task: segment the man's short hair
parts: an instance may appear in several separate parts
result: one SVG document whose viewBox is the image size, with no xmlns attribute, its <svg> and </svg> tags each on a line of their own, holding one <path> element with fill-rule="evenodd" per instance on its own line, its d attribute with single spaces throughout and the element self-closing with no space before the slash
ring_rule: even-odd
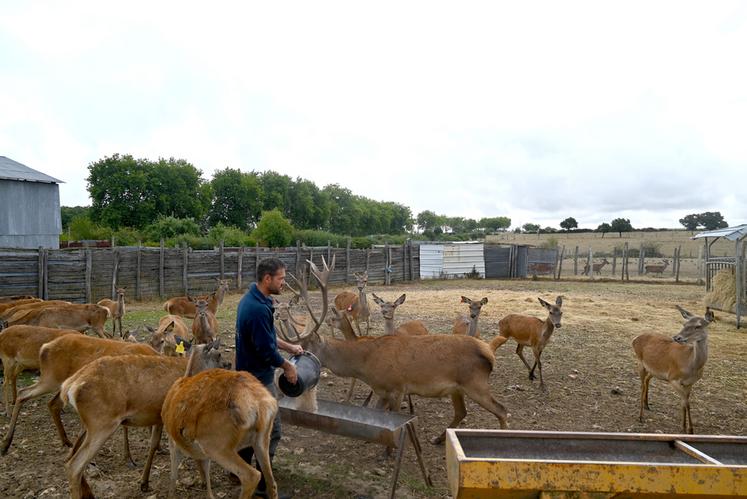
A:
<svg viewBox="0 0 747 499">
<path fill-rule="evenodd" d="M 261 282 L 266 274 L 267 275 L 273 276 L 281 269 L 286 269 L 286 264 L 279 259 L 274 257 L 270 257 L 260 261 L 257 268 L 257 282 Z"/>
</svg>

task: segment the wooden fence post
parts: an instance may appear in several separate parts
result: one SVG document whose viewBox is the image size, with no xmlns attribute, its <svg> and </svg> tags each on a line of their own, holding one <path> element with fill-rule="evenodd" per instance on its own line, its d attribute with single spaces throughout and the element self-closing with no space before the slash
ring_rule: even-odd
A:
<svg viewBox="0 0 747 499">
<path fill-rule="evenodd" d="M 113 266 L 111 288 L 112 296 L 111 300 L 116 300 L 117 296 L 116 295 L 117 281 L 119 265 L 119 252 L 116 248 L 112 248 L 112 252 Z"/>
<path fill-rule="evenodd" d="M 92 275 L 92 252 L 90 248 L 85 249 L 86 266 L 85 269 L 86 303 L 92 303 L 93 299 L 92 294 L 92 285 L 91 281 Z"/>
<path fill-rule="evenodd" d="M 406 243 L 403 243 L 402 248 L 402 261 L 403 271 L 402 278 L 403 282 L 406 281 L 407 276 L 406 271 L 406 262 L 405 258 L 406 250 Z"/>
<path fill-rule="evenodd" d="M 625 266 L 624 264 L 625 271 L 624 280 L 629 282 L 629 245 L 627 241 L 625 244 Z"/>
<path fill-rule="evenodd" d="M 588 260 L 589 258 L 588 270 L 589 280 L 594 280 L 593 259 L 593 252 L 591 247 L 589 247 L 589 251 Z"/>
<path fill-rule="evenodd" d="M 138 240 L 138 244 L 136 256 L 136 272 L 135 297 L 138 302 L 142 299 L 141 292 L 141 272 L 142 260 L 141 249 L 142 243 Z"/>
<path fill-rule="evenodd" d="M 255 282 L 257 279 L 258 270 L 259 262 L 259 244 L 257 241 L 255 244 L 255 261 L 254 276 Z"/>
<path fill-rule="evenodd" d="M 183 286 L 185 295 L 189 295 L 188 276 L 188 247 L 185 242 L 183 249 L 183 269 L 182 274 Z"/>
<path fill-rule="evenodd" d="M 579 247 L 575 245 L 574 254 L 574 275 L 578 275 L 578 261 Z"/>
<path fill-rule="evenodd" d="M 351 264 L 350 266 L 351 244 L 351 238 L 349 237 L 347 238 L 346 247 L 346 266 L 345 281 L 344 281 L 347 285 L 349 282 L 350 270 Z"/>
<path fill-rule="evenodd" d="M 384 252 L 385 261 L 384 266 L 384 274 L 385 280 L 384 284 L 387 286 L 391 284 L 389 268 L 389 260 L 390 256 L 389 249 L 389 245 L 386 241 Z"/>
<path fill-rule="evenodd" d="M 162 300 L 165 295 L 165 269 L 164 240 L 165 239 L 161 238 L 160 243 L 159 266 L 159 295 Z"/>
<path fill-rule="evenodd" d="M 370 258 L 370 248 L 367 248 L 366 251 L 366 259 L 365 270 L 367 274 L 369 272 Z"/>
<path fill-rule="evenodd" d="M 38 248 L 38 285 L 37 296 L 42 299 L 45 299 L 44 294 L 44 249 L 41 245 Z"/>
<path fill-rule="evenodd" d="M 295 263 L 294 274 L 296 275 L 300 275 L 299 273 L 299 269 L 301 265 L 301 257 L 300 240 L 296 240 L 296 254 Z"/>
<path fill-rule="evenodd" d="M 560 254 L 557 264 L 557 276 L 556 280 L 560 280 L 562 271 L 563 260 L 564 258 L 565 245 L 563 245 Z"/>
<path fill-rule="evenodd" d="M 614 277 L 616 272 L 617 258 L 617 253 L 616 248 L 613 248 L 613 253 L 612 272 L 612 276 Z"/>
<path fill-rule="evenodd" d="M 638 274 L 639 276 L 644 273 L 645 251 L 643 247 L 643 243 L 641 243 L 639 248 L 638 267 Z"/>
<path fill-rule="evenodd" d="M 409 275 L 410 279 L 408 280 L 413 281 L 414 279 L 414 270 L 413 247 L 412 240 L 408 238 L 409 254 L 409 265 L 410 273 Z"/>
<path fill-rule="evenodd" d="M 242 244 L 239 249 L 237 267 L 237 289 L 240 290 L 242 283 L 242 268 L 244 248 Z"/>
<path fill-rule="evenodd" d="M 220 274 L 220 279 L 223 280 L 224 278 L 224 241 L 225 240 L 221 239 L 219 247 L 219 252 Z"/>
<path fill-rule="evenodd" d="M 327 258 L 326 258 L 328 265 L 331 261 L 331 243 L 328 239 L 327 252 Z"/>
</svg>

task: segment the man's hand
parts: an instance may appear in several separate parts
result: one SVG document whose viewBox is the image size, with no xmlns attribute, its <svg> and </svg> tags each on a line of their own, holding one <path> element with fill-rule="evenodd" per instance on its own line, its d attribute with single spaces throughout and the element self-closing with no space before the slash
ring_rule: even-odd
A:
<svg viewBox="0 0 747 499">
<path fill-rule="evenodd" d="M 295 366 L 286 360 L 283 364 L 282 367 L 285 377 L 288 381 L 288 382 L 292 384 L 296 384 L 297 380 L 297 372 Z"/>
<path fill-rule="evenodd" d="M 298 355 L 302 353 L 303 353 L 303 349 L 301 345 L 295 344 L 289 344 L 287 350 L 290 353 L 294 355 Z"/>
</svg>

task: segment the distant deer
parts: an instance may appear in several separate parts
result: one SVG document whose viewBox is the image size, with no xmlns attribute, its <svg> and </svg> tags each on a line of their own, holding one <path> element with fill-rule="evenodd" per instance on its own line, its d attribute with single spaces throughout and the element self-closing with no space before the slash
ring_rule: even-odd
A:
<svg viewBox="0 0 747 499">
<path fill-rule="evenodd" d="M 165 302 L 163 308 L 167 313 L 194 319 L 196 314 L 195 301 L 191 296 L 180 296 L 171 298 Z M 217 314 L 218 307 L 222 304 L 226 293 L 229 289 L 231 280 L 226 280 L 216 279 L 218 282 L 218 288 L 211 294 L 197 297 L 199 299 L 206 299 L 209 303 L 209 309 L 213 314 Z"/>
<path fill-rule="evenodd" d="M 82 335 L 73 335 L 67 334 L 43 345 L 39 351 L 39 362 L 40 376 L 37 382 L 19 390 L 18 397 L 14 406 L 8 430 L 0 446 L 0 455 L 6 455 L 12 442 L 19 415 L 24 403 L 47 394 L 54 394 L 47 405 L 63 445 L 68 446 L 72 445 L 67 436 L 61 419 L 62 405 L 59 392 L 62 384 L 65 380 L 91 361 L 104 356 L 116 356 L 129 354 L 150 355 L 157 355 L 156 351 L 148 345 L 125 342 L 118 340 L 103 339 Z M 126 437 L 125 440 L 125 453 L 127 461 L 132 462 Z"/>
<path fill-rule="evenodd" d="M 304 349 L 316 355 L 323 365 L 339 376 L 357 378 L 369 385 L 379 398 L 378 407 L 398 411 L 404 394 L 409 393 L 432 398 L 451 397 L 455 416 L 448 427 L 455 427 L 466 415 L 464 396 L 468 396 L 497 417 L 502 428 L 507 428 L 507 410 L 493 398 L 488 380 L 496 359 L 487 343 L 471 337 L 458 335 L 388 335 L 354 341 L 320 337 L 316 328 L 302 336 L 285 339 L 302 345 Z M 322 292 L 322 302 L 321 319 L 317 319 L 307 299 L 304 300 L 316 325 L 323 321 L 327 313 L 326 304 L 327 282 L 332 268 L 326 267 L 322 272 L 312 264 L 312 274 L 317 281 Z M 445 431 L 431 441 L 440 444 L 445 438 Z"/>
<path fill-rule="evenodd" d="M 209 309 L 209 304 L 207 300 L 200 298 L 194 300 L 196 311 L 196 315 L 192 325 L 192 334 L 193 340 L 196 344 L 209 343 L 218 337 L 218 323 L 216 317 Z"/>
<path fill-rule="evenodd" d="M 601 275 L 601 269 L 606 265 L 610 263 L 605 259 L 607 258 L 603 258 L 603 261 L 599 263 L 592 263 L 593 272 L 598 275 Z M 589 269 L 589 265 L 585 263 L 582 273 L 582 275 L 588 275 Z"/>
<path fill-rule="evenodd" d="M 106 308 L 109 310 L 112 322 L 112 332 L 113 336 L 117 336 L 117 331 L 119 331 L 119 336 L 124 338 L 124 335 L 122 327 L 122 319 L 125 314 L 125 288 L 116 288 L 116 301 L 109 299 L 103 299 L 97 302 L 97 304 Z"/>
<path fill-rule="evenodd" d="M 120 425 L 140 427 L 152 426 L 150 446 L 147 459 L 141 476 L 140 489 L 147 492 L 152 461 L 162 433 L 161 411 L 166 394 L 176 380 L 182 376 L 189 376 L 207 369 L 223 367 L 230 368 L 230 363 L 221 358 L 220 344 L 217 340 L 212 344 L 195 346 L 189 359 L 157 356 L 129 355 L 114 357 L 107 356 L 93 361 L 68 378 L 61 386 L 60 395 L 62 402 L 73 407 L 81 419 L 83 432 L 64 465 L 69 479 L 71 498 L 93 497 L 83 474 L 87 466 L 106 441 Z"/>
<path fill-rule="evenodd" d="M 254 377 L 247 372 L 211 369 L 192 376 L 181 377 L 169 389 L 162 407 L 161 418 L 169 436 L 169 444 L 171 459 L 171 472 L 169 486 L 169 498 L 175 498 L 179 464 L 185 455 L 196 459 L 199 473 L 206 485 L 208 498 L 213 498 L 210 476 L 210 462 L 214 461 L 228 471 L 238 476 L 241 483 L 240 499 L 250 499 L 262 476 L 258 470 L 243 460 L 238 453 L 239 449 L 251 446 L 264 475 L 269 499 L 277 499 L 277 486 L 273 475 L 269 452 L 270 436 L 274 419 L 278 410 L 277 402 L 268 390 Z"/>
<path fill-rule="evenodd" d="M 358 290 L 358 294 L 348 291 L 343 291 L 336 296 L 334 301 L 336 310 L 347 310 L 351 315 L 354 320 L 359 337 L 362 335 L 360 325 L 360 321 L 365 321 L 366 325 L 366 330 L 365 335 L 368 335 L 370 327 L 370 311 L 365 290 L 367 284 L 368 276 L 367 272 L 359 273 L 354 274 L 356 281 L 356 285 Z"/>
<path fill-rule="evenodd" d="M 405 302 L 406 294 L 403 294 L 393 302 L 388 302 L 380 298 L 376 294 L 372 293 L 373 300 L 381 307 L 381 312 L 385 322 L 385 335 L 425 335 L 429 334 L 428 330 L 423 322 L 419 320 L 407 321 L 395 329 L 394 324 L 394 312 L 398 306 Z"/>
<path fill-rule="evenodd" d="M 2 361 L 4 373 L 3 384 L 3 393 L 7 417 L 11 416 L 12 406 L 15 402 L 17 393 L 16 388 L 18 375 L 25 370 L 39 369 L 39 351 L 44 344 L 64 335 L 75 333 L 80 334 L 77 330 L 49 328 L 36 326 L 16 325 L 8 328 L 0 334 L 0 357 Z"/>
<path fill-rule="evenodd" d="M 38 309 L 62 305 L 70 305 L 71 302 L 60 300 L 32 300 L 25 303 L 16 302 L 12 302 L 11 306 L 5 308 L 0 311 L 0 321 L 9 322 L 25 315 L 25 311 L 34 309 Z"/>
<path fill-rule="evenodd" d="M 645 265 L 645 275 L 648 275 L 650 273 L 658 274 L 660 277 L 669 264 L 668 259 L 663 259 L 664 264 L 656 265 Z"/>
<path fill-rule="evenodd" d="M 708 353 L 708 333 L 707 328 L 714 319 L 714 313 L 708 307 L 703 318 L 695 316 L 681 307 L 676 306 L 686 321 L 679 333 L 671 338 L 664 335 L 653 333 L 644 333 L 634 339 L 633 346 L 636 355 L 641 383 L 640 410 L 639 419 L 643 423 L 644 408 L 650 410 L 648 402 L 648 388 L 652 377 L 667 381 L 681 397 L 682 419 L 682 433 L 694 433 L 691 416 L 689 398 L 692 387 L 702 376 Z"/>
<path fill-rule="evenodd" d="M 14 295 L 12 296 L 4 296 L 0 297 L 0 304 L 2 304 L 10 302 L 23 300 L 30 299 L 36 299 L 34 296 L 30 295 Z"/>
<path fill-rule="evenodd" d="M 539 372 L 540 388 L 545 390 L 542 374 L 541 354 L 548 342 L 554 330 L 561 328 L 562 308 L 562 296 L 558 296 L 554 305 L 538 298 L 539 302 L 548 312 L 548 316 L 544 321 L 535 317 L 516 314 L 509 314 L 499 321 L 499 335 L 490 342 L 491 351 L 494 351 L 510 338 L 514 338 L 517 343 L 516 352 L 529 371 L 529 380 L 535 380 L 534 372 L 536 367 Z M 534 365 L 530 367 L 522 352 L 525 346 L 531 347 L 535 358 Z"/>
<path fill-rule="evenodd" d="M 481 301 L 473 300 L 461 295 L 461 303 L 467 303 L 469 306 L 469 316 L 461 315 L 455 320 L 452 330 L 452 334 L 468 335 L 477 338 L 481 337 L 477 327 L 478 320 L 482 307 L 488 302 L 488 298 L 484 297 Z"/>
<path fill-rule="evenodd" d="M 8 300 L 0 302 L 0 313 L 2 313 L 6 310 L 23 304 L 32 303 L 38 303 L 43 301 L 37 298 L 19 298 L 21 299 Z"/>
</svg>

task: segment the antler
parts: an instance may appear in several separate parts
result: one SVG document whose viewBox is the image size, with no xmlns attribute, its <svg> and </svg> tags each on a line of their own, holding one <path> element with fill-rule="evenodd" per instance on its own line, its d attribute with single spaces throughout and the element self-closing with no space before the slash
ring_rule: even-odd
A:
<svg viewBox="0 0 747 499">
<path fill-rule="evenodd" d="M 330 275 L 334 268 L 336 258 L 333 254 L 332 262 L 328 266 L 323 256 L 322 261 L 323 270 L 320 270 L 314 262 L 306 260 L 310 267 L 311 273 L 319 285 L 322 295 L 322 308 L 321 315 L 317 318 L 310 304 L 308 297 L 308 284 L 306 274 L 306 267 L 302 268 L 301 279 L 292 274 L 288 274 L 291 279 L 298 285 L 298 292 L 286 283 L 289 289 L 303 300 L 313 322 L 315 327 L 306 335 L 310 334 L 316 334 L 319 329 L 324 322 L 328 309 L 328 296 L 327 287 Z"/>
</svg>

